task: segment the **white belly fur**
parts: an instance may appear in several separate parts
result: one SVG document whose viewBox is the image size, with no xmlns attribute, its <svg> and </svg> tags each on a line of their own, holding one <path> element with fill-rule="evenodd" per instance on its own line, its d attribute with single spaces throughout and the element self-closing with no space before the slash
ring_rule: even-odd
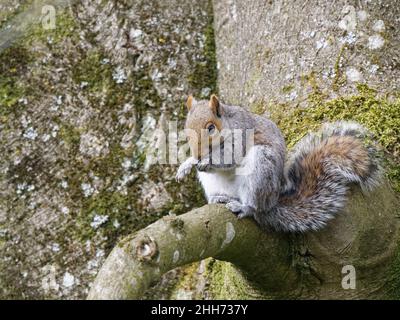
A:
<svg viewBox="0 0 400 320">
<path fill-rule="evenodd" d="M 240 180 L 244 178 L 235 174 L 235 170 L 230 171 L 226 171 L 207 173 L 209 172 L 198 172 L 198 177 L 205 191 L 207 198 L 214 195 L 226 195 L 230 197 L 239 198 Z"/>
<path fill-rule="evenodd" d="M 249 170 L 255 168 L 255 163 L 258 158 L 258 152 L 263 146 L 252 146 L 249 150 L 245 157 L 242 160 L 240 169 L 241 175 L 234 169 L 230 171 L 199 172 L 198 173 L 198 177 L 205 191 L 207 199 L 211 196 L 224 195 L 247 202 L 245 189 L 249 179 L 253 180 L 258 178 L 254 176 L 254 170 Z"/>
</svg>

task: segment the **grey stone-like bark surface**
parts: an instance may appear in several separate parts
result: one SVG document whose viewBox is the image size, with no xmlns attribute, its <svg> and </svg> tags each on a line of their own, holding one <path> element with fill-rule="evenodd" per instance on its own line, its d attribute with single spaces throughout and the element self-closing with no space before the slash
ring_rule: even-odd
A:
<svg viewBox="0 0 400 320">
<path fill-rule="evenodd" d="M 208 81 L 193 80 L 195 67 L 203 71 L 207 60 L 205 49 L 210 21 L 208 1 L 138 1 L 80 1 L 67 8 L 56 7 L 56 29 L 45 30 L 40 23 L 34 23 L 26 29 L 24 35 L 0 52 L 0 193 L 0 298 L 82 298 L 87 295 L 89 285 L 118 238 L 143 227 L 165 214 L 184 212 L 204 201 L 196 185 L 178 186 L 174 180 L 175 166 L 148 166 L 146 159 L 147 150 L 154 148 L 153 134 L 155 129 L 163 127 L 168 119 L 182 121 L 181 111 L 187 91 L 199 96 L 211 90 L 214 82 L 212 76 Z M 4 2 L 7 14 L 0 16 L 3 28 L 11 28 L 20 14 L 26 11 L 38 13 L 36 1 Z"/>
<path fill-rule="evenodd" d="M 290 1 L 286 0 L 270 1 L 256 0 L 251 2 L 239 0 L 215 1 L 214 3 L 217 55 L 219 74 L 218 84 L 221 97 L 228 102 L 248 106 L 253 103 L 265 102 L 303 104 L 310 93 L 317 88 L 330 97 L 356 93 L 356 83 L 364 83 L 390 94 L 400 89 L 400 38 L 398 32 L 400 25 L 400 7 L 396 0 L 365 1 Z"/>
<path fill-rule="evenodd" d="M 164 0 L 89 1 L 83 0 L 66 9 L 56 5 L 56 29 L 46 30 L 37 22 L 24 29 L 24 34 L 0 52 L 0 298 L 83 298 L 108 254 L 121 237 L 143 228 L 167 213 L 182 213 L 204 202 L 197 184 L 177 185 L 174 181 L 175 166 L 148 166 L 145 154 L 155 146 L 152 140 L 154 129 L 165 127 L 166 119 L 177 119 L 182 126 L 185 94 L 191 93 L 198 97 L 205 97 L 215 90 L 215 73 L 210 23 L 212 16 L 208 1 Z M 219 86 L 222 99 L 228 103 L 239 103 L 246 107 L 259 103 L 278 102 L 293 105 L 304 102 L 309 93 L 319 89 L 329 98 L 355 92 L 355 85 L 360 82 L 377 87 L 381 93 L 396 91 L 399 87 L 399 38 L 397 34 L 399 7 L 395 1 L 321 1 L 251 1 L 213 1 L 219 72 Z M 323 232 L 296 238 L 261 234 L 251 221 L 238 221 L 228 212 L 221 209 L 215 221 L 232 222 L 238 235 L 250 230 L 249 242 L 234 242 L 223 252 L 215 250 L 206 255 L 232 262 L 241 269 L 241 274 L 229 264 L 202 262 L 193 277 L 195 283 L 174 285 L 165 278 L 154 291 L 168 287 L 176 291 L 173 297 L 229 298 L 276 297 L 314 298 L 321 297 L 366 297 L 377 298 L 389 295 L 392 288 L 399 288 L 400 272 L 391 270 L 396 267 L 397 219 L 398 203 L 389 189 L 385 188 L 371 197 L 364 197 L 356 191 L 347 210 Z M 1 2 L 0 27 L 7 32 L 24 12 L 42 12 L 31 6 L 44 1 L 20 1 Z M 340 287 L 342 265 L 347 263 L 356 265 L 360 288 L 356 291 L 345 291 Z M 170 261 L 169 268 L 204 257 L 193 251 Z M 215 244 L 223 243 L 227 225 L 216 223 Z M 210 216 L 217 213 L 213 208 L 206 207 L 197 212 Z M 158 272 L 145 286 L 161 278 Z M 117 297 L 132 297 L 129 292 L 123 292 Z M 249 264 L 256 255 L 260 261 Z M 194 223 L 205 216 L 195 216 Z M 199 233 L 199 243 L 206 238 Z M 11 33 L 0 31 L 0 37 Z M 160 296 L 168 298 L 170 293 L 166 292 Z"/>
</svg>

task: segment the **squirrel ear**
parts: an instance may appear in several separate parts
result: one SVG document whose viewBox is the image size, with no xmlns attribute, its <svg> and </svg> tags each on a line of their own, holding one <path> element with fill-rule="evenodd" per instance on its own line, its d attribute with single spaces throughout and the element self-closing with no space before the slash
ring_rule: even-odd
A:
<svg viewBox="0 0 400 320">
<path fill-rule="evenodd" d="M 222 109 L 218 98 L 217 96 L 213 94 L 210 98 L 209 105 L 213 112 L 213 113 L 219 117 L 221 117 L 222 113 Z"/>
<path fill-rule="evenodd" d="M 192 105 L 194 101 L 194 99 L 192 95 L 189 95 L 189 98 L 188 96 L 186 104 L 188 110 L 189 112 L 192 107 Z"/>
</svg>

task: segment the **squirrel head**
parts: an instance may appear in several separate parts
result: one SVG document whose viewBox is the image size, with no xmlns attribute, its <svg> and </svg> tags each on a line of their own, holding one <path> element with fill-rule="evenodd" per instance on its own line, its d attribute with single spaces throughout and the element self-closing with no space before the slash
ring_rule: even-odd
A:
<svg viewBox="0 0 400 320">
<path fill-rule="evenodd" d="M 186 103 L 188 113 L 185 125 L 185 133 L 187 137 L 192 156 L 197 159 L 200 159 L 209 154 L 213 147 L 221 144 L 221 138 L 220 133 L 222 130 L 222 123 L 223 107 L 216 95 L 211 95 L 209 101 L 205 100 L 196 101 L 192 96 L 189 96 Z"/>
</svg>

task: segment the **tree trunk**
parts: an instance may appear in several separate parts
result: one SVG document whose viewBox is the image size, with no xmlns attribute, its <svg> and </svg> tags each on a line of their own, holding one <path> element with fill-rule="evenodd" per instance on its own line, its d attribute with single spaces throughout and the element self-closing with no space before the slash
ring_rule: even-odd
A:
<svg viewBox="0 0 400 320">
<path fill-rule="evenodd" d="M 0 208 L 0 299 L 65 299 L 86 297 L 91 282 L 118 239 L 146 226 L 169 212 L 179 214 L 205 203 L 199 187 L 194 181 L 185 186 L 175 183 L 175 165 L 147 166 L 146 153 L 154 147 L 153 133 L 168 119 L 183 121 L 182 114 L 184 96 L 188 91 L 199 97 L 203 91 L 215 90 L 215 76 L 209 76 L 215 66 L 208 62 L 212 57 L 213 47 L 210 7 L 208 1 L 172 0 L 149 1 L 145 0 L 109 1 L 52 1 L 37 0 L 33 1 L 1 1 L 0 6 Z M 43 12 L 50 13 L 49 6 L 54 8 L 54 27 L 45 28 L 41 20 Z"/>
<path fill-rule="evenodd" d="M 167 218 L 145 228 L 161 216 L 182 213 L 204 204 L 204 198 L 193 176 L 186 184 L 178 185 L 174 180 L 175 166 L 147 166 L 146 153 L 154 147 L 153 130 L 163 127 L 168 118 L 183 124 L 184 98 L 190 93 L 203 99 L 216 90 L 216 68 L 218 63 L 220 96 L 224 102 L 240 104 L 254 111 L 286 111 L 283 107 L 308 106 L 309 97 L 318 93 L 318 104 L 327 99 L 357 94 L 358 82 L 374 86 L 380 94 L 397 92 L 399 83 L 399 7 L 395 1 L 364 2 L 292 1 L 214 1 L 214 16 L 209 1 L 187 0 L 37 1 L 3 1 L 0 6 L 0 185 L 0 298 L 19 298 L 83 298 L 110 251 L 118 243 L 118 239 L 138 230 L 137 234 L 121 244 L 123 248 L 137 245 L 138 237 L 146 234 L 157 242 L 158 251 L 169 253 L 158 273 L 151 260 L 137 262 L 135 252 L 125 251 L 116 246 L 96 280 L 90 298 L 164 297 L 168 298 L 376 297 L 399 294 L 400 275 L 396 252 L 398 202 L 388 186 L 371 196 L 363 196 L 356 190 L 347 210 L 321 232 L 298 236 L 261 233 L 251 220 L 237 221 L 230 213 L 216 207 L 205 207 L 178 218 Z M 361 109 L 381 112 L 366 123 L 378 136 L 385 149 L 399 162 L 399 131 L 398 104 L 389 112 L 390 100 L 375 100 L 369 97 L 343 102 L 333 110 L 352 106 L 351 113 Z M 174 239 L 175 248 L 165 243 L 166 235 L 160 232 L 160 226 L 173 229 L 174 220 L 184 221 L 183 230 L 191 230 L 182 236 L 189 245 L 211 243 L 207 251 L 195 246 L 188 251 L 180 239 Z M 310 127 L 297 113 L 294 120 L 285 116 L 279 124 L 291 145 Z M 341 269 L 344 264 L 353 264 L 357 274 L 357 290 L 341 290 Z M 40 16 L 44 5 L 55 5 L 55 28 L 44 28 Z M 169 269 L 208 256 L 214 258 L 169 272 L 156 287 L 142 295 L 144 289 Z M 135 268 L 150 266 L 152 270 L 138 288 L 128 282 Z M 112 272 L 119 251 L 126 260 L 119 276 Z M 209 219 L 213 231 L 209 237 L 200 224 Z M 310 113 L 316 126 L 325 120 Z M 389 171 L 389 177 L 399 177 L 400 169 Z M 289 126 L 300 122 L 303 127 L 294 130 Z M 214 31 L 218 51 L 215 57 Z"/>
<path fill-rule="evenodd" d="M 218 69 L 219 73 L 218 82 L 219 93 L 226 102 L 248 106 L 260 100 L 270 102 L 296 104 L 305 102 L 316 86 L 330 97 L 357 93 L 356 84 L 361 82 L 376 88 L 383 93 L 396 93 L 400 87 L 400 22 L 398 18 L 400 14 L 400 7 L 396 0 L 371 1 L 296 1 L 286 0 L 270 1 L 256 0 L 251 2 L 236 0 L 219 1 L 215 0 L 214 7 Z M 307 81 L 312 76 L 312 81 Z"/>
</svg>

